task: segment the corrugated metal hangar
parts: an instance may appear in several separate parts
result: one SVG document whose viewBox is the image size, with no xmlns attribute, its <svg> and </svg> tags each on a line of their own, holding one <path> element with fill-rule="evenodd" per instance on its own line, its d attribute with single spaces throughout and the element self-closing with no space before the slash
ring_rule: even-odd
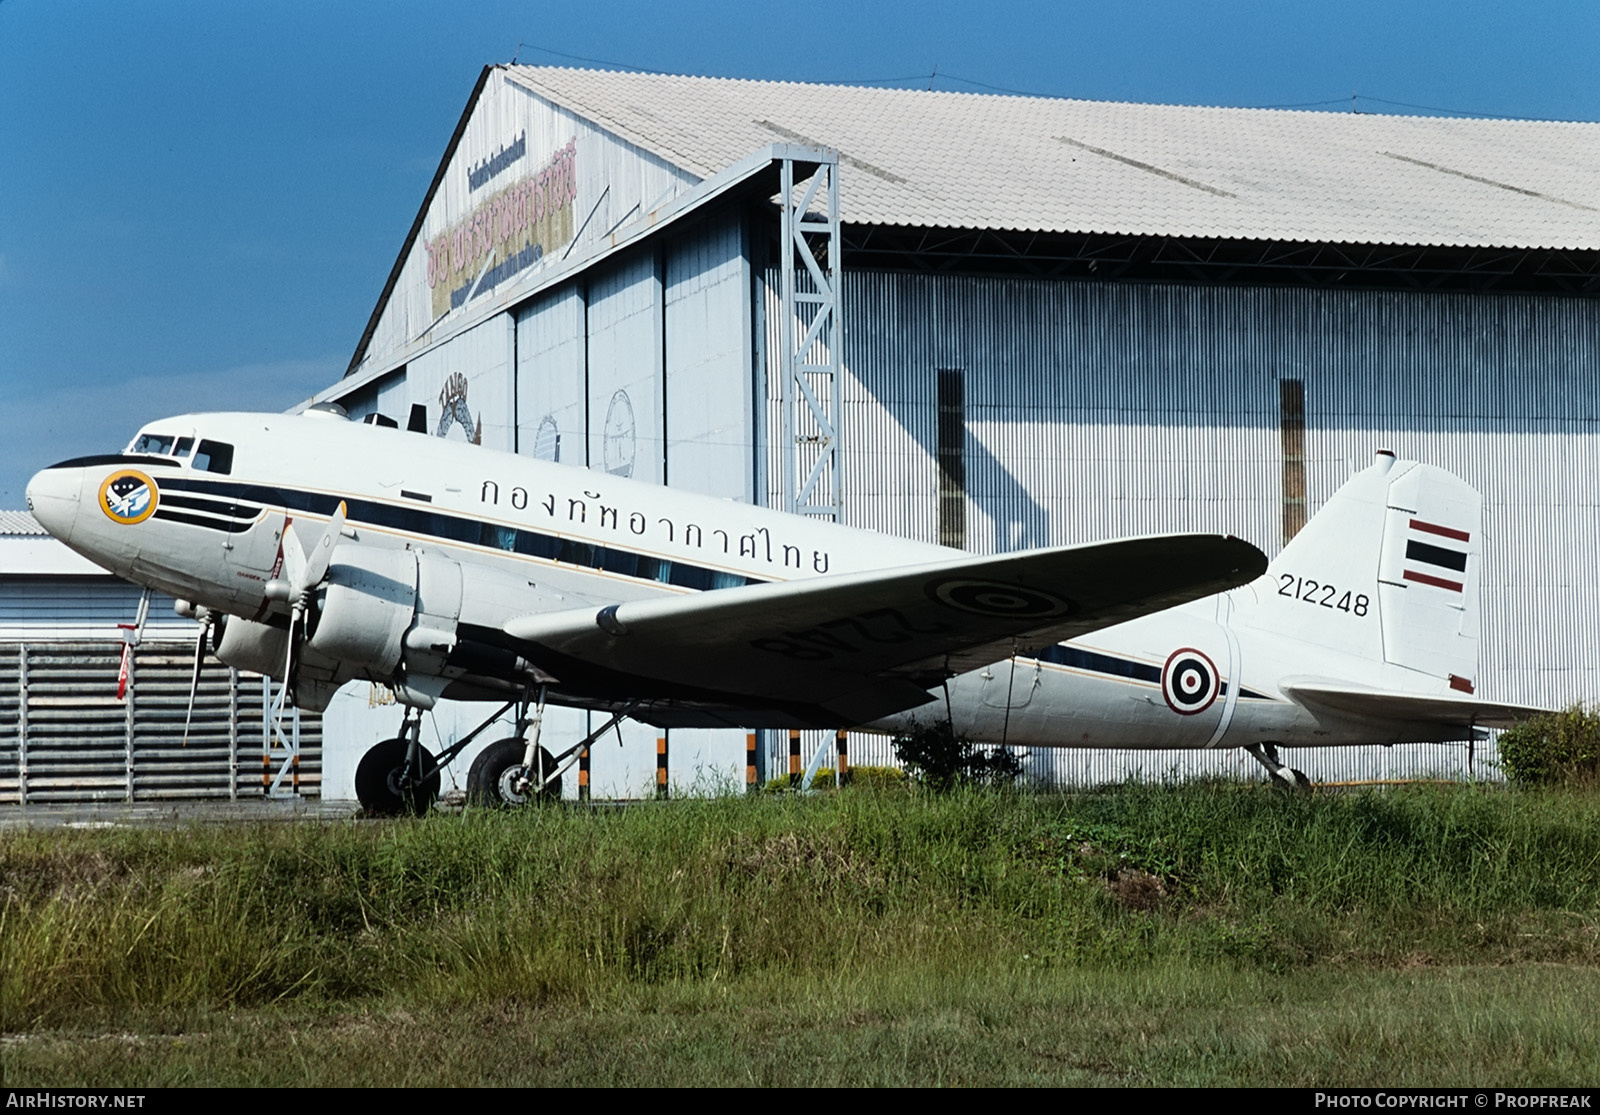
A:
<svg viewBox="0 0 1600 1115">
<path fill-rule="evenodd" d="M 344 377 L 320 395 L 361 418 L 984 552 L 1178 529 L 1233 532 L 1272 553 L 1379 446 L 1457 471 L 1487 497 L 1481 695 L 1552 705 L 1600 695 L 1600 501 L 1595 474 L 1600 393 L 1600 125 L 1157 106 L 508 66 L 483 70 Z M 673 732 L 674 752 L 712 779 L 743 768 L 739 733 Z M 623 750 L 638 757 L 613 790 L 650 778 L 655 741 L 641 737 Z M 1394 760 L 1345 756 L 1350 773 L 1392 773 Z M 1070 753 L 1050 759 L 1058 771 L 1098 771 Z M 373 704 L 366 694 L 329 708 L 330 735 L 342 709 Z M 1147 773 L 1171 768 L 1178 756 L 1145 756 Z"/>
</svg>

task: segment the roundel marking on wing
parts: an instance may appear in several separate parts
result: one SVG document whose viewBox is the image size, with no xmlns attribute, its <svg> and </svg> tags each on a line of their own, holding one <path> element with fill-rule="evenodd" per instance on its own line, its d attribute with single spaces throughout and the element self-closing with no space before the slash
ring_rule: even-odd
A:
<svg viewBox="0 0 1600 1115">
<path fill-rule="evenodd" d="M 130 525 L 142 522 L 153 514 L 159 502 L 159 492 L 155 481 L 148 475 L 136 469 L 121 469 L 109 475 L 99 489 L 99 505 L 108 517 L 119 524 Z"/>
<path fill-rule="evenodd" d="M 1163 696 L 1170 709 L 1181 715 L 1195 715 L 1204 711 L 1212 705 L 1220 690 L 1218 671 L 1212 660 L 1202 652 L 1193 648 L 1180 648 L 1171 654 L 1164 665 L 1161 679 Z"/>
<path fill-rule="evenodd" d="M 1076 608 L 1070 600 L 1041 590 L 996 582 L 959 578 L 929 582 L 926 588 L 928 595 L 944 605 L 967 613 L 1000 618 L 1046 619 L 1069 615 Z"/>
</svg>

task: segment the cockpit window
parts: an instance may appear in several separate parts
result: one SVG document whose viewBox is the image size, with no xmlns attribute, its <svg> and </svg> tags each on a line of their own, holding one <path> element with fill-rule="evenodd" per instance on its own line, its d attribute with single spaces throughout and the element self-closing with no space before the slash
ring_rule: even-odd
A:
<svg viewBox="0 0 1600 1115">
<path fill-rule="evenodd" d="M 174 455 L 181 459 L 189 456 L 194 444 L 194 437 L 182 437 L 177 440 L 174 451 Z"/>
<path fill-rule="evenodd" d="M 152 433 L 144 433 L 137 438 L 130 451 L 135 454 L 162 455 L 170 455 L 174 444 L 174 436 Z"/>
<path fill-rule="evenodd" d="M 234 447 L 230 444 L 201 439 L 193 457 L 192 466 L 197 469 L 226 475 L 231 473 L 234 451 Z"/>
</svg>

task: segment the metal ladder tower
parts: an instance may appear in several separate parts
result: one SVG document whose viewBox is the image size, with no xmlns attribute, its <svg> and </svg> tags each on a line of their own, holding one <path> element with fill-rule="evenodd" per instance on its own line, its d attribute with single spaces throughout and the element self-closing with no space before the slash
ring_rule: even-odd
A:
<svg viewBox="0 0 1600 1115">
<path fill-rule="evenodd" d="M 841 347 L 839 168 L 837 152 L 826 151 L 818 161 L 781 160 L 781 293 L 780 354 L 784 510 L 838 522 L 841 512 Z"/>
</svg>

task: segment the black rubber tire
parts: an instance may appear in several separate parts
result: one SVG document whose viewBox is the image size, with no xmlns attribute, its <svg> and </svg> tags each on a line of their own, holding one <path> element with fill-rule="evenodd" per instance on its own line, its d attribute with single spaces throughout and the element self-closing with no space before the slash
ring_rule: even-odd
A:
<svg viewBox="0 0 1600 1115">
<path fill-rule="evenodd" d="M 518 807 L 529 803 L 530 796 L 516 794 L 513 784 L 521 774 L 526 744 L 521 737 L 507 737 L 492 743 L 483 749 L 471 765 L 467 779 L 467 795 L 469 804 L 500 808 Z M 561 778 L 556 778 L 550 782 L 539 796 L 541 801 L 559 800 L 561 795 Z M 549 753 L 540 747 L 539 754 L 545 771 L 553 770 L 556 764 Z"/>
<path fill-rule="evenodd" d="M 355 787 L 358 800 L 367 813 L 384 817 L 405 814 L 420 815 L 428 811 L 439 795 L 441 781 L 435 756 L 425 748 L 419 748 L 423 769 L 433 769 L 428 777 L 408 787 L 401 787 L 398 780 L 405 763 L 408 741 L 398 737 L 382 741 L 368 750 L 359 762 L 355 776 Z"/>
</svg>

